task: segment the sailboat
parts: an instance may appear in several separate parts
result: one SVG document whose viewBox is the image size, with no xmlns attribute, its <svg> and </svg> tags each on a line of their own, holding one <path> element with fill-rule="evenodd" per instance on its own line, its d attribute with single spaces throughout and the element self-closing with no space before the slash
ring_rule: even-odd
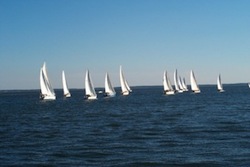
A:
<svg viewBox="0 0 250 167">
<path fill-rule="evenodd" d="M 195 93 L 200 93 L 201 92 L 197 84 L 197 82 L 195 78 L 195 76 L 192 70 L 191 71 L 190 76 L 191 90 Z"/>
<path fill-rule="evenodd" d="M 41 91 L 40 98 L 44 100 L 55 100 L 56 98 L 56 96 L 54 90 L 51 85 L 49 81 L 48 75 L 47 72 L 46 64 L 45 61 L 41 69 L 40 70 L 40 85 Z"/>
<path fill-rule="evenodd" d="M 89 70 L 86 71 L 85 80 L 85 98 L 88 99 L 97 99 L 97 95 L 94 88 L 91 77 L 89 71 Z"/>
<path fill-rule="evenodd" d="M 175 90 L 180 93 L 183 92 L 179 86 L 179 80 L 178 79 L 177 68 L 174 73 L 174 80 Z"/>
<path fill-rule="evenodd" d="M 221 76 L 219 75 L 217 79 L 217 90 L 220 92 L 224 92 L 221 80 Z"/>
<path fill-rule="evenodd" d="M 66 80 L 65 73 L 66 72 L 62 71 L 62 77 L 63 91 L 64 97 L 71 97 L 71 95 L 68 88 Z"/>
<path fill-rule="evenodd" d="M 176 92 L 174 91 L 169 78 L 167 75 L 167 71 L 164 71 L 163 79 L 164 93 L 167 95 L 172 95 Z"/>
<path fill-rule="evenodd" d="M 132 91 L 129 86 L 125 78 L 122 70 L 122 66 L 120 66 L 120 79 L 121 87 L 122 93 L 121 91 L 122 95 L 129 95 L 130 91 L 131 93 Z"/>
<path fill-rule="evenodd" d="M 112 97 L 116 95 L 116 93 L 111 83 L 110 78 L 108 74 L 109 73 L 106 73 L 105 78 L 105 94 L 103 95 Z"/>
<path fill-rule="evenodd" d="M 182 83 L 184 90 L 184 91 L 188 91 L 187 84 L 186 86 L 185 78 L 183 78 Z"/>
<path fill-rule="evenodd" d="M 184 91 L 184 89 L 181 77 L 178 78 L 178 83 L 179 87 L 182 92 Z"/>
</svg>

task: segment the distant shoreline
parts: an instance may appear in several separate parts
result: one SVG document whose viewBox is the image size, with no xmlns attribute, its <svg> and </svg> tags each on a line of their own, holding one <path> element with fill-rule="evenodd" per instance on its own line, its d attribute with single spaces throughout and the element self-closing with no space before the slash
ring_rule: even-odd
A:
<svg viewBox="0 0 250 167">
<path fill-rule="evenodd" d="M 0 92 L 9 91 L 37 91 L 35 90 L 40 91 L 40 88 L 30 89 L 24 89 L 14 88 L 12 89 L 0 89 Z M 134 86 L 130 86 L 134 88 L 139 88 L 154 87 L 162 87 L 162 85 L 138 85 Z M 247 83 L 248 85 L 247 81 L 246 83 L 223 83 L 223 85 L 229 85 L 234 86 L 247 84 L 245 85 L 248 86 Z M 216 86 L 216 84 L 199 84 L 199 86 L 203 87 L 208 86 Z M 83 90 L 86 88 L 82 87 L 84 88 L 68 88 L 71 90 Z M 104 87 L 96 87 L 95 89 L 97 90 L 102 89 L 104 89 Z M 120 89 L 120 86 L 115 86 L 117 87 L 113 87 L 116 89 Z M 62 90 L 62 88 L 56 88 L 53 90 Z M 190 87 L 189 83 L 188 86 L 189 87 Z"/>
</svg>

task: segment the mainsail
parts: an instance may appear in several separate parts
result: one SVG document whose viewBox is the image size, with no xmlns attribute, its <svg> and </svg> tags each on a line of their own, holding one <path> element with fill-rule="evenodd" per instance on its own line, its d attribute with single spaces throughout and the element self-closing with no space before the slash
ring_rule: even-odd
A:
<svg viewBox="0 0 250 167">
<path fill-rule="evenodd" d="M 89 71 L 87 69 L 85 77 L 85 94 L 87 99 L 97 99 L 97 97 L 92 81 Z"/>
<path fill-rule="evenodd" d="M 109 73 L 106 73 L 105 78 L 105 94 L 108 96 L 115 96 L 116 94 L 116 93 L 111 83 L 110 78 L 108 74 Z"/>
<path fill-rule="evenodd" d="M 178 80 L 178 84 L 181 91 L 185 90 L 184 89 L 182 80 L 180 76 L 179 76 Z"/>
<path fill-rule="evenodd" d="M 178 83 L 178 81 L 177 68 L 174 73 L 174 80 L 175 90 L 178 91 L 180 90 Z"/>
<path fill-rule="evenodd" d="M 179 79 L 178 80 L 177 68 L 174 73 L 174 81 L 175 89 L 176 91 L 181 93 L 182 92 L 184 91 L 180 89 L 183 89 L 179 86 L 181 85 Z"/>
<path fill-rule="evenodd" d="M 217 79 L 217 88 L 219 92 L 223 92 L 224 91 L 223 88 L 221 80 L 221 76 L 219 75 Z"/>
<path fill-rule="evenodd" d="M 122 70 L 122 66 L 120 66 L 120 79 L 122 94 L 125 95 L 129 95 L 130 91 L 131 93 L 132 91 L 129 86 L 125 78 Z"/>
<path fill-rule="evenodd" d="M 163 79 L 164 93 L 167 94 L 173 94 L 176 92 L 174 91 L 169 78 L 167 74 L 167 71 L 164 71 Z"/>
<path fill-rule="evenodd" d="M 191 90 L 195 93 L 200 93 L 200 90 L 197 84 L 193 71 L 191 70 L 190 76 Z"/>
<path fill-rule="evenodd" d="M 47 72 L 46 64 L 45 61 L 41 69 L 40 70 L 40 82 L 41 94 L 40 98 L 43 99 L 49 99 L 53 100 L 56 99 L 56 96 L 54 91 L 50 83 Z"/>
<path fill-rule="evenodd" d="M 187 84 L 186 86 L 185 78 L 183 78 L 182 82 L 184 90 L 184 91 L 188 91 Z"/>
<path fill-rule="evenodd" d="M 64 96 L 67 97 L 71 97 L 71 95 L 68 88 L 66 79 L 65 74 L 64 70 L 63 72 L 62 70 L 62 80 L 63 88 Z"/>
</svg>

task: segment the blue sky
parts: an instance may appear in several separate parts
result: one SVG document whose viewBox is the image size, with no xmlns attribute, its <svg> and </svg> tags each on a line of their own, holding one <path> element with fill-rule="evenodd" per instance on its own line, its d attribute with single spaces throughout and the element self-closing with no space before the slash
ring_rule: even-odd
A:
<svg viewBox="0 0 250 167">
<path fill-rule="evenodd" d="M 201 84 L 216 84 L 216 78 L 220 72 L 223 83 L 241 83 L 250 81 L 250 1 L 246 0 L 145 0 L 22 0 L 0 0 L 0 89 L 39 89 L 39 71 L 44 61 L 46 61 L 50 79 L 54 88 L 61 88 L 61 71 L 65 70 L 67 80 L 70 88 L 84 88 L 84 77 L 86 69 L 90 70 L 95 87 L 103 87 L 105 72 L 109 72 L 113 85 L 119 86 L 119 65 L 123 66 L 125 76 L 131 86 L 144 85 L 162 85 L 163 70 L 167 70 L 172 78 L 174 70 L 178 69 L 179 76 L 185 77 L 188 84 L 190 69 L 194 70 L 197 80 Z"/>
</svg>

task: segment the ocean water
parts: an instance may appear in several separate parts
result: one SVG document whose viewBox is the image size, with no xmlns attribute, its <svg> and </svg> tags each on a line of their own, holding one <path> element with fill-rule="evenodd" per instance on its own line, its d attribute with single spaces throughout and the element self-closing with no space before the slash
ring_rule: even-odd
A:
<svg viewBox="0 0 250 167">
<path fill-rule="evenodd" d="M 163 88 L 159 86 L 141 87 L 134 87 L 131 95 L 125 96 L 118 95 L 113 98 L 104 98 L 100 95 L 98 100 L 90 101 L 83 100 L 84 90 L 71 90 L 72 97 L 68 99 L 62 98 L 62 90 L 56 90 L 58 100 L 52 101 L 39 101 L 39 90 L 23 91 L 0 91 L 0 166 L 151 166 L 250 166 L 250 90 L 245 83 L 236 85 L 224 85 L 225 93 L 218 93 L 214 85 L 201 86 L 201 94 L 183 93 L 168 97 L 162 94 Z M 121 91 L 117 88 L 117 92 Z"/>
</svg>

